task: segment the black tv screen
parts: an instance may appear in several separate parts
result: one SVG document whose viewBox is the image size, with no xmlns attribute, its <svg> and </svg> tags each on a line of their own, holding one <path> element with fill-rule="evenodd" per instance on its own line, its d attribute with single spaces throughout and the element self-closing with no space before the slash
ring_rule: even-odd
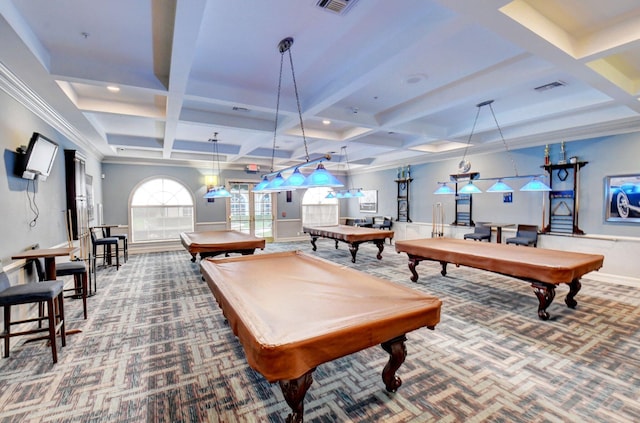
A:
<svg viewBox="0 0 640 423">
<path fill-rule="evenodd" d="M 28 146 L 24 160 L 25 166 L 21 176 L 26 179 L 33 179 L 37 178 L 42 181 L 46 180 L 52 169 L 58 148 L 58 144 L 42 135 L 36 132 L 34 132 Z"/>
</svg>

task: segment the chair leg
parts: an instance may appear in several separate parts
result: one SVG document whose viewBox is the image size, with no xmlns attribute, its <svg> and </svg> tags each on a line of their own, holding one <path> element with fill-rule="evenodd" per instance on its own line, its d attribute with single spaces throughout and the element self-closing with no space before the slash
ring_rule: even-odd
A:
<svg viewBox="0 0 640 423">
<path fill-rule="evenodd" d="M 82 296 L 83 306 L 84 320 L 88 319 L 87 318 L 87 301 L 88 279 L 88 270 L 80 275 L 82 287 Z"/>
<path fill-rule="evenodd" d="M 61 343 L 63 347 L 66 346 L 66 326 L 64 310 L 64 293 L 61 291 L 57 298 L 58 307 L 59 311 L 60 331 L 61 339 Z"/>
<path fill-rule="evenodd" d="M 91 256 L 89 259 L 89 270 L 90 274 L 89 281 L 89 289 L 90 287 L 89 294 L 94 296 L 97 291 L 97 273 L 95 260 L 95 256 L 93 256 L 93 261 Z M 93 273 L 93 277 L 91 277 L 91 272 Z M 93 282 L 93 289 L 91 289 L 91 288 Z"/>
<path fill-rule="evenodd" d="M 97 265 L 97 246 L 94 244 L 92 251 L 93 253 L 92 257 L 93 267 L 95 269 Z"/>
<path fill-rule="evenodd" d="M 3 357 L 9 357 L 10 347 L 10 336 L 11 334 L 10 329 L 11 323 L 10 319 L 11 315 L 11 306 L 3 306 L 4 310 L 4 353 Z"/>
<path fill-rule="evenodd" d="M 48 299 L 47 302 L 48 313 L 49 335 L 49 341 L 51 345 L 52 355 L 54 364 L 57 363 L 57 356 L 56 333 L 56 312 L 54 303 L 54 299 Z"/>
<path fill-rule="evenodd" d="M 116 270 L 119 270 L 119 264 L 120 266 L 119 257 L 119 243 L 116 243 L 115 246 L 116 265 Z"/>
<path fill-rule="evenodd" d="M 39 318 L 43 318 L 44 316 L 44 309 L 45 307 L 44 302 L 39 302 L 38 305 L 38 316 Z M 38 320 L 38 328 L 42 328 L 42 320 Z"/>
</svg>

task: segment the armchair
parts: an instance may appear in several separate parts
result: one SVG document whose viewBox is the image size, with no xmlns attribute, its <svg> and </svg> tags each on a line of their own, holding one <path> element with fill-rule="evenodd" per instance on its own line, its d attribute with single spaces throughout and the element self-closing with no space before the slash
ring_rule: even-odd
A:
<svg viewBox="0 0 640 423">
<path fill-rule="evenodd" d="M 486 240 L 490 242 L 491 236 L 491 227 L 485 225 L 485 222 L 476 222 L 474 232 L 470 233 L 464 234 L 463 239 L 470 239 L 478 241 Z"/>
<path fill-rule="evenodd" d="M 385 217 L 376 216 L 378 217 L 373 217 L 372 229 L 373 228 L 390 230 L 392 225 L 392 218 L 388 216 L 383 216 Z"/>
<path fill-rule="evenodd" d="M 537 247 L 538 231 L 538 227 L 535 225 L 529 225 L 519 224 L 517 228 L 516 237 L 506 238 L 506 244 L 511 244 L 529 246 Z"/>
</svg>

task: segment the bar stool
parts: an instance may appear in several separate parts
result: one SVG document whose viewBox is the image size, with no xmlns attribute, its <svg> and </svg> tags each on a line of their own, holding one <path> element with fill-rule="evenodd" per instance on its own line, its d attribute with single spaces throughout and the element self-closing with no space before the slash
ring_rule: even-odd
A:
<svg viewBox="0 0 640 423">
<path fill-rule="evenodd" d="M 6 273 L 0 271 L 0 304 L 4 309 L 4 330 L 0 335 L 0 339 L 4 339 L 4 357 L 9 357 L 10 351 L 10 337 L 19 336 L 43 332 L 48 332 L 48 335 L 32 338 L 33 340 L 42 339 L 48 339 L 51 347 L 53 363 L 57 363 L 57 356 L 56 333 L 60 331 L 61 342 L 62 346 L 66 346 L 66 337 L 64 317 L 63 290 L 63 282 L 55 280 L 22 284 L 11 286 Z M 43 317 L 32 318 L 11 322 L 11 307 L 19 304 L 43 303 L 47 303 L 47 315 Z M 11 332 L 11 326 L 34 322 L 40 322 L 44 320 L 48 321 L 48 327 L 44 328 L 27 329 L 16 332 Z"/>
<path fill-rule="evenodd" d="M 95 232 L 96 228 L 91 228 L 90 231 L 92 243 L 93 263 L 93 269 L 96 273 L 97 265 L 97 257 L 98 247 L 102 245 L 103 264 L 110 264 L 112 247 L 115 247 L 116 270 L 119 270 L 119 239 L 116 237 L 102 237 L 98 237 Z M 109 261 L 107 263 L 107 256 Z"/>
<path fill-rule="evenodd" d="M 85 321 L 87 318 L 87 304 L 88 288 L 90 275 L 86 265 L 83 260 L 75 260 L 56 264 L 56 278 L 62 276 L 74 276 L 74 288 L 63 289 L 63 292 L 72 292 L 74 293 L 63 298 L 81 298 L 83 302 L 83 314 Z M 39 281 L 43 282 L 50 279 L 46 273 L 43 258 L 33 259 Z M 44 314 L 44 304 L 40 302 L 39 311 L 39 316 L 42 318 Z M 38 247 L 36 245 L 34 249 Z"/>
<path fill-rule="evenodd" d="M 123 259 L 125 264 L 128 260 L 128 238 L 127 234 L 114 234 L 109 236 L 117 238 L 122 242 Z M 102 235 L 103 233 L 103 237 L 108 237 L 106 234 L 106 229 L 103 228 Z"/>
</svg>

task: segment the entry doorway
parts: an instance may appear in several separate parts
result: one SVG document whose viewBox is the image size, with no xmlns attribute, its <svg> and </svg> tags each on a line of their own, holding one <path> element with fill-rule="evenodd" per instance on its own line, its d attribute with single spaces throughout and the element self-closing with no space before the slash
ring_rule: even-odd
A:
<svg viewBox="0 0 640 423">
<path fill-rule="evenodd" d="M 235 230 L 255 236 L 264 238 L 268 241 L 274 241 L 274 223 L 275 217 L 273 213 L 274 208 L 273 201 L 273 195 L 269 193 L 254 193 L 252 190 L 255 185 L 253 182 L 229 182 L 231 196 L 230 200 L 228 213 L 229 219 L 228 223 L 229 229 Z"/>
</svg>

